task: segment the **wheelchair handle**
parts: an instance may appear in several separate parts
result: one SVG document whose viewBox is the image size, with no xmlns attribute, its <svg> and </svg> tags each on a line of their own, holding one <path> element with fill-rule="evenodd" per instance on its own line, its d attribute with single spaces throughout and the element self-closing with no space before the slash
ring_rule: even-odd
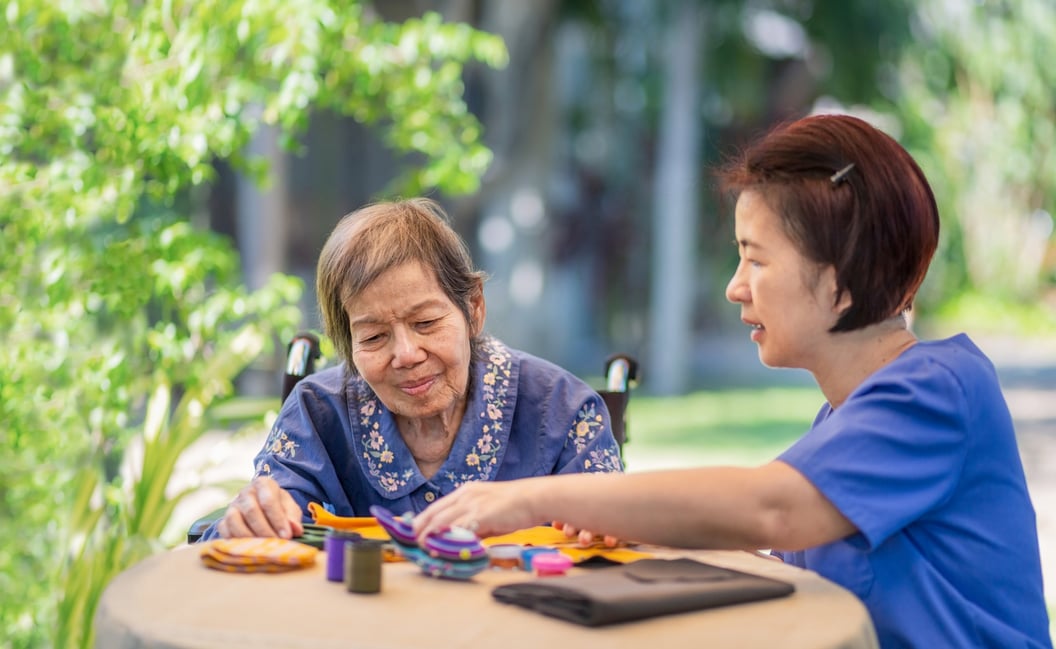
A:
<svg viewBox="0 0 1056 649">
<path fill-rule="evenodd" d="M 285 372 L 288 376 L 303 377 L 314 372 L 314 363 L 320 356 L 319 343 L 318 338 L 311 334 L 300 333 L 292 340 L 288 348 L 286 368 Z"/>
</svg>

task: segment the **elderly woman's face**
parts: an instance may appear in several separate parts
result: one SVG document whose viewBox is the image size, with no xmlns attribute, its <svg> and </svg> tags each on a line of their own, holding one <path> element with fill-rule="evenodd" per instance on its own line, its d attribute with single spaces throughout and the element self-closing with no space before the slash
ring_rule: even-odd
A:
<svg viewBox="0 0 1056 649">
<path fill-rule="evenodd" d="M 424 418 L 458 411 L 466 397 L 471 357 L 471 336 L 483 323 L 483 297 L 478 294 L 469 310 L 475 321 L 468 324 L 461 310 L 442 291 L 434 272 L 416 261 L 387 270 L 350 302 L 347 308 L 352 338 L 353 359 L 360 374 L 381 400 L 393 413 L 411 418 Z"/>
</svg>

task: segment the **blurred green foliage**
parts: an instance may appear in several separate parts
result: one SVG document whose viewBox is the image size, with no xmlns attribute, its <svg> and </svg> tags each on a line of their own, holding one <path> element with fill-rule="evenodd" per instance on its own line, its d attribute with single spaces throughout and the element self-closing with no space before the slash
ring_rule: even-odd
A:
<svg viewBox="0 0 1056 649">
<path fill-rule="evenodd" d="M 912 45 L 904 53 L 898 72 L 900 92 L 894 110 L 906 128 L 903 137 L 934 185 L 944 227 L 939 257 L 925 286 L 924 299 L 938 303 L 937 295 L 955 301 L 935 315 L 959 313 L 968 305 L 990 305 L 974 315 L 986 318 L 985 310 L 1000 310 L 1003 321 L 1013 321 L 1014 330 L 1048 334 L 1056 324 L 1056 248 L 1052 225 L 1056 209 L 1056 73 L 1056 6 L 1049 0 L 1027 0 L 960 3 L 928 0 L 918 3 Z"/>
<path fill-rule="evenodd" d="M 434 188 L 451 193 L 474 191 L 491 155 L 480 142 L 480 125 L 464 106 L 461 73 L 465 63 L 506 64 L 502 40 L 429 15 L 399 24 L 382 23 L 358 2 L 314 0 L 61 0 L 10 0 L 0 13 L 0 259 L 0 422 L 0 545 L 0 644 L 11 647 L 92 646 L 92 620 L 100 592 L 115 574 L 161 546 L 162 529 L 181 495 L 167 489 L 176 459 L 214 420 L 211 409 L 232 394 L 232 380 L 277 339 L 286 340 L 300 323 L 301 280 L 279 275 L 253 291 L 243 285 L 238 256 L 227 239 L 194 227 L 216 159 L 225 159 L 264 182 L 265 163 L 244 157 L 245 145 L 262 125 L 275 125 L 293 148 L 313 109 L 329 109 L 379 127 L 393 151 L 409 155 L 411 164 L 392 189 L 414 194 Z"/>
<path fill-rule="evenodd" d="M 967 329 L 973 333 L 1021 337 L 1025 340 L 1056 337 L 1056 318 L 1054 305 L 1033 301 L 1025 301 L 1012 294 L 988 294 L 966 290 L 945 301 L 936 309 L 929 314 L 925 328 L 931 336 L 951 335 Z"/>
</svg>

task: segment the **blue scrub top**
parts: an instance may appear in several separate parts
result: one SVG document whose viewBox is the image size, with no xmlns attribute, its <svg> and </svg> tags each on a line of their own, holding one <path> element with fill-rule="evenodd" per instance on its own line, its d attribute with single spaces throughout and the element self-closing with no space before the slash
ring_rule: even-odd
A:
<svg viewBox="0 0 1056 649">
<path fill-rule="evenodd" d="M 809 479 L 860 531 L 846 539 L 804 551 L 775 553 L 788 562 L 814 571 L 854 592 L 869 609 L 882 647 L 1052 647 L 1043 592 L 1035 514 L 1027 489 L 1012 422 L 993 365 L 964 334 L 943 341 L 919 342 L 863 382 L 837 410 L 824 405 L 809 432 L 779 457 Z"/>
<path fill-rule="evenodd" d="M 504 480 L 565 473 L 622 471 L 620 452 L 612 432 L 609 414 L 602 398 L 584 382 L 559 366 L 487 338 L 472 369 L 470 398 L 456 439 L 445 463 L 430 479 L 424 477 L 399 433 L 394 417 L 360 376 L 347 376 L 344 364 L 314 373 L 300 381 L 285 402 L 262 450 L 255 458 L 256 475 L 269 475 L 288 491 L 307 514 L 308 502 L 317 502 L 338 516 L 369 516 L 369 507 L 376 504 L 398 513 L 419 511 L 464 483 L 476 480 Z M 215 524 L 204 533 L 202 541 L 216 537 Z"/>
</svg>

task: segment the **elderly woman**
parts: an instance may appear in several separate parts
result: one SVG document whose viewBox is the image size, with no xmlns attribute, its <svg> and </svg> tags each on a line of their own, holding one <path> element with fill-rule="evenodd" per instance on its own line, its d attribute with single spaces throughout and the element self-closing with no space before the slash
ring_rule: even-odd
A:
<svg viewBox="0 0 1056 649">
<path fill-rule="evenodd" d="M 809 369 L 827 400 L 809 431 L 773 462 L 754 468 L 717 467 L 599 477 L 588 482 L 571 477 L 533 479 L 497 485 L 468 485 L 416 517 L 415 527 L 423 535 L 453 524 L 477 524 L 481 533 L 502 533 L 550 518 L 627 539 L 684 547 L 735 549 L 773 548 L 782 560 L 817 572 L 856 593 L 869 610 L 882 647 L 1051 647 L 1042 583 L 1035 515 L 1026 484 L 1011 419 L 993 365 L 965 334 L 934 342 L 917 340 L 905 318 L 938 243 L 939 219 L 931 187 L 910 155 L 891 138 L 857 118 L 833 115 L 809 117 L 776 130 L 747 150 L 722 176 L 736 195 L 735 230 L 741 261 L 727 288 L 727 298 L 738 306 L 764 365 Z"/>
<path fill-rule="evenodd" d="M 370 205 L 341 219 L 321 251 L 317 271 L 317 294 L 325 329 L 344 363 L 301 380 L 284 404 L 266 442 L 255 461 L 256 477 L 232 502 L 222 519 L 203 536 L 297 536 L 308 504 L 314 501 L 339 516 L 367 516 L 370 505 L 380 505 L 396 512 L 416 512 L 465 483 L 568 473 L 621 471 L 622 465 L 604 402 L 587 384 L 553 364 L 509 347 L 485 334 L 484 273 L 475 270 L 463 241 L 453 232 L 441 208 L 428 198 Z"/>
</svg>

